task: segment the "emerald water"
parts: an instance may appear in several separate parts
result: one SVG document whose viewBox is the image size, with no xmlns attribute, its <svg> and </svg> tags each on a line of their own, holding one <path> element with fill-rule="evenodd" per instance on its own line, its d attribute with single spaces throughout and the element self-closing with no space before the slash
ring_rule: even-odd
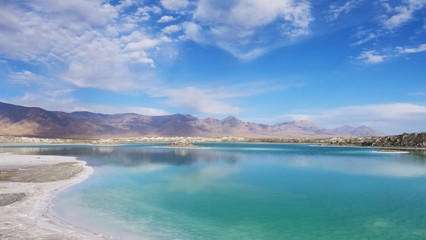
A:
<svg viewBox="0 0 426 240">
<path fill-rule="evenodd" d="M 181 149 L 161 148 L 148 144 L 123 145 L 114 147 L 63 146 L 4 149 L 0 150 L 41 154 L 77 156 L 94 168 L 94 173 L 89 179 L 62 192 L 54 200 L 54 210 L 61 218 L 89 230 L 102 233 L 115 239 L 302 239 L 426 239 L 426 154 L 421 151 L 413 151 L 407 154 L 378 153 L 366 148 L 325 147 L 289 144 L 199 144 L 209 149 Z"/>
</svg>

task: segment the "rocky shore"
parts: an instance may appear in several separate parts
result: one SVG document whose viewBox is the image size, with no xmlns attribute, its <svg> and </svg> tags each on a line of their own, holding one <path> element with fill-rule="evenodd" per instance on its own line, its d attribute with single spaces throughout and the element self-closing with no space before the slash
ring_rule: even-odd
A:
<svg viewBox="0 0 426 240">
<path fill-rule="evenodd" d="M 379 137 L 343 137 L 321 138 L 312 139 L 308 138 L 275 139 L 266 138 L 262 139 L 247 139 L 246 143 L 247 142 L 253 142 L 276 143 L 310 143 L 326 145 L 337 146 L 358 146 L 365 147 L 388 148 L 426 148 L 426 131 L 421 133 L 412 133 L 410 134 L 406 133 L 399 135 Z"/>
<path fill-rule="evenodd" d="M 325 141 L 327 143 L 331 145 L 348 146 L 354 146 L 375 147 L 398 148 L 426 148 L 426 131 L 421 133 L 412 133 L 410 134 L 406 133 L 399 135 L 380 137 L 353 137 L 341 138 L 343 137 L 336 138 L 332 138 Z"/>
</svg>

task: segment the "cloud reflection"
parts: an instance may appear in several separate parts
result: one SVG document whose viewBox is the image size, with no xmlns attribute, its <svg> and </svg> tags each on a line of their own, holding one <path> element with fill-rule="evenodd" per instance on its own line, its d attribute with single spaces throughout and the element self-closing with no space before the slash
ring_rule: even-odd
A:
<svg viewBox="0 0 426 240">
<path fill-rule="evenodd" d="M 188 193 L 192 193 L 202 191 L 213 185 L 218 181 L 225 178 L 230 175 L 231 175 L 240 171 L 240 169 L 233 165 L 208 165 L 191 170 L 184 174 L 180 174 L 176 176 L 172 176 L 169 180 L 168 190 L 173 191 L 182 191 Z"/>
<path fill-rule="evenodd" d="M 405 161 L 401 160 L 385 159 L 380 158 L 376 159 L 367 157 L 363 158 L 356 158 L 350 157 L 346 158 L 342 157 L 318 157 L 314 158 L 301 156 L 288 159 L 288 161 L 282 162 L 283 165 L 307 168 L 311 168 L 328 171 L 350 174 L 368 175 L 377 176 L 400 177 L 411 177 L 426 176 L 426 164 L 422 162 Z"/>
</svg>

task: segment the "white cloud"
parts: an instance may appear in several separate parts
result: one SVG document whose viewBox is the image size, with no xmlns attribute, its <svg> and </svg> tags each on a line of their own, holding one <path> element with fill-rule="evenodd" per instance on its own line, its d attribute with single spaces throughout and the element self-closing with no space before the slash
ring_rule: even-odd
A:
<svg viewBox="0 0 426 240">
<path fill-rule="evenodd" d="M 381 5 L 385 10 L 385 11 L 389 13 L 392 12 L 392 9 L 388 2 L 385 1 L 387 0 L 383 1 Z"/>
<path fill-rule="evenodd" d="M 426 51 L 426 44 L 422 44 L 420 45 L 416 48 L 405 48 L 397 47 L 397 50 L 401 53 L 416 53 Z"/>
<path fill-rule="evenodd" d="M 2 37 L 0 39 L 0 52 L 3 56 L 11 59 L 28 61 L 37 59 L 40 55 L 45 55 L 51 50 L 61 48 L 65 51 L 69 48 L 65 47 L 66 38 L 71 38 L 77 28 L 82 28 L 85 26 L 67 24 L 61 29 L 58 22 L 50 19 L 47 19 L 33 12 L 27 12 L 15 5 L 5 3 L 0 10 L 0 32 Z"/>
<path fill-rule="evenodd" d="M 162 3 L 163 7 L 169 10 L 177 10 L 186 8 L 189 4 L 189 1 L 187 0 L 161 0 L 161 5 Z"/>
<path fill-rule="evenodd" d="M 136 3 L 135 0 L 124 0 L 120 1 L 118 5 L 115 6 L 115 9 L 119 10 L 117 11 L 122 11 L 127 8 L 130 7 Z"/>
<path fill-rule="evenodd" d="M 339 6 L 338 6 L 334 3 L 330 5 L 329 10 L 329 15 L 326 17 L 328 21 L 332 21 L 336 20 L 339 16 L 343 14 L 347 14 L 354 9 L 358 7 L 363 0 L 348 0 L 350 1 L 346 1 L 343 5 Z"/>
<path fill-rule="evenodd" d="M 188 40 L 192 40 L 199 43 L 205 43 L 204 37 L 202 35 L 201 30 L 202 32 L 202 27 L 199 25 L 193 22 L 185 22 L 181 24 L 184 30 L 184 34 L 181 38 L 181 39 Z"/>
<path fill-rule="evenodd" d="M 382 62 L 386 59 L 389 59 L 397 57 L 402 55 L 409 54 L 418 53 L 426 51 L 426 44 L 421 44 L 417 47 L 397 47 L 394 49 L 390 50 L 386 50 L 382 51 L 387 53 L 386 54 L 382 53 L 378 53 L 378 52 L 374 50 L 366 51 L 362 52 L 360 56 L 356 58 L 363 61 L 366 63 L 378 63 Z"/>
<path fill-rule="evenodd" d="M 38 95 L 51 98 L 67 98 L 68 95 L 74 91 L 71 84 L 65 84 L 61 82 L 54 78 L 49 78 L 45 76 L 39 75 L 27 70 L 23 70 L 19 72 L 10 72 L 8 75 L 8 81 L 14 84 L 19 84 L 20 89 L 24 91 L 31 91 L 31 93 L 26 93 L 24 97 L 17 98 L 31 103 L 31 99 Z"/>
<path fill-rule="evenodd" d="M 151 19 L 151 15 L 162 13 L 161 7 L 144 5 L 132 0 L 121 1 L 116 7 L 102 0 L 80 0 L 72 1 L 37 0 L 33 1 L 5 2 L 0 10 L 0 54 L 5 58 L 29 62 L 39 62 L 60 67 L 61 71 L 57 76 L 80 87 L 93 87 L 121 91 L 142 84 L 147 67 L 155 67 L 154 56 L 160 56 L 163 45 L 176 43 L 164 35 L 179 34 L 174 40 L 192 40 L 202 44 L 214 44 L 241 59 L 253 59 L 263 54 L 272 48 L 291 43 L 297 36 L 308 35 L 309 25 L 313 19 L 310 14 L 310 6 L 307 1 L 297 2 L 293 0 L 268 0 L 264 2 L 252 0 L 239 0 L 225 4 L 218 4 L 213 0 L 204 0 L 194 3 L 195 11 L 187 14 L 193 14 L 192 21 L 168 26 L 157 32 L 140 27 L 140 23 Z M 167 9 L 181 9 L 189 6 L 189 0 L 162 0 L 162 5 Z M 168 22 L 174 20 L 174 17 L 165 15 L 157 22 Z M 272 37 L 278 29 L 281 33 L 282 39 Z M 275 23 L 278 27 L 272 29 L 270 25 Z M 138 10 L 132 12 L 131 6 Z M 115 82 L 120 81 L 120 86 Z M 269 33 L 263 32 L 268 29 Z"/>
<path fill-rule="evenodd" d="M 47 78 L 43 76 L 39 75 L 27 70 L 24 70 L 20 72 L 11 72 L 8 76 L 10 81 L 14 83 L 28 85 L 32 83 L 42 84 L 46 82 Z"/>
<path fill-rule="evenodd" d="M 267 51 L 271 42 L 266 42 L 264 47 L 258 47 L 251 41 L 257 30 L 274 23 L 280 26 L 278 30 L 289 38 L 307 33 L 309 24 L 312 20 L 310 13 L 310 5 L 306 2 L 296 2 L 292 0 L 280 1 L 269 0 L 266 5 L 253 0 L 239 0 L 226 8 L 217 9 L 220 13 L 233 15 L 223 19 L 212 17 L 200 13 L 203 4 L 212 4 L 212 1 L 202 0 L 196 7 L 197 16 L 194 21 L 168 26 L 156 32 L 149 28 L 141 27 L 140 23 L 153 19 L 155 14 L 161 14 L 162 9 L 156 6 L 142 6 L 131 0 L 121 1 L 119 5 L 113 6 L 102 0 L 78 0 L 71 2 L 47 0 L 34 1 L 14 1 L 2 3 L 0 10 L 0 53 L 2 57 L 30 63 L 36 62 L 52 69 L 59 69 L 48 77 L 39 75 L 25 70 L 9 73 L 9 82 L 23 85 L 23 92 L 34 88 L 31 92 L 15 99 L 16 103 L 27 104 L 39 102 L 41 106 L 50 109 L 69 110 L 74 105 L 86 110 L 97 109 L 114 112 L 113 108 L 109 109 L 101 106 L 83 106 L 70 96 L 75 87 L 106 89 L 118 92 L 133 90 L 147 91 L 154 86 L 152 82 L 148 82 L 155 66 L 154 56 L 160 56 L 162 48 L 174 53 L 170 46 L 174 41 L 191 39 L 200 43 L 215 44 L 242 59 L 252 59 Z M 219 114 L 233 114 L 242 111 L 237 107 L 233 106 L 226 101 L 240 96 L 230 93 L 220 94 L 214 89 L 188 87 L 177 90 L 164 90 L 161 96 L 168 98 L 171 105 L 183 107 L 200 113 Z M 188 7 L 188 1 L 162 1 L 163 5 L 171 9 Z M 144 107 L 139 107 L 132 110 L 152 115 L 165 114 L 163 110 Z M 162 16 L 159 21 L 163 22 L 174 20 L 172 16 Z M 185 34 L 172 39 L 166 34 Z M 219 20 L 218 25 L 209 21 Z M 238 48 L 238 44 L 244 44 L 243 48 Z M 228 39 L 227 33 L 232 33 Z"/>
<path fill-rule="evenodd" d="M 426 4 L 426 0 L 406 0 L 404 5 L 402 5 L 398 6 L 391 10 L 396 13 L 395 14 L 389 17 L 385 17 L 382 23 L 385 29 L 392 30 L 393 30 L 401 26 L 413 18 L 413 13 L 423 8 Z"/>
<path fill-rule="evenodd" d="M 150 13 L 161 14 L 161 9 L 155 6 L 147 6 L 139 7 L 136 12 L 119 13 L 122 9 L 132 5 L 134 1 L 124 1 L 119 5 L 114 7 L 102 0 L 83 0 L 69 1 L 37 0 L 33 1 L 5 2 L 0 10 L 0 54 L 5 58 L 29 62 L 38 62 L 60 70 L 55 73 L 58 78 L 74 84 L 79 87 L 89 87 L 107 89 L 115 91 L 132 90 L 144 85 L 145 76 L 151 72 L 151 68 L 155 66 L 154 59 L 150 56 L 164 45 L 173 42 L 161 33 L 147 33 L 137 26 L 139 22 L 146 20 Z"/>
<path fill-rule="evenodd" d="M 177 32 L 181 30 L 181 27 L 177 25 L 171 25 L 166 27 L 161 31 L 166 34 L 171 34 Z"/>
<path fill-rule="evenodd" d="M 22 96 L 16 97 L 10 100 L 11 103 L 24 106 L 33 107 L 40 107 L 47 110 L 56 111 L 70 112 L 79 111 L 87 111 L 97 113 L 109 114 L 126 113 L 134 113 L 143 115 L 152 116 L 168 115 L 169 113 L 163 109 L 159 109 L 146 107 L 135 106 L 121 107 L 117 107 L 109 105 L 97 105 L 85 103 L 80 102 L 74 98 L 70 96 L 62 94 L 55 95 L 49 94 L 42 94 L 35 92 L 27 92 Z"/>
<path fill-rule="evenodd" d="M 354 43 L 351 44 L 351 46 L 355 46 L 360 45 L 375 39 L 378 37 L 377 33 L 374 33 L 366 31 L 361 31 L 357 33 L 359 40 Z"/>
<path fill-rule="evenodd" d="M 9 101 L 13 104 L 31 107 L 40 107 L 47 110 L 62 111 L 66 111 L 66 112 L 74 110 L 77 105 L 78 107 L 77 101 L 73 98 L 69 96 L 65 96 L 62 94 L 59 96 L 53 96 L 49 94 L 42 93 L 36 92 L 28 92 L 21 96 L 15 97 Z"/>
<path fill-rule="evenodd" d="M 187 23 L 183 26 L 186 34 L 184 38 L 189 39 L 205 44 L 213 44 L 218 46 L 231 53 L 237 57 L 245 59 L 260 55 L 269 49 L 291 43 L 295 38 L 309 34 L 309 24 L 314 20 L 310 13 L 311 7 L 307 1 L 281 0 L 266 0 L 262 1 L 252 0 L 238 0 L 225 3 L 219 3 L 215 0 L 202 0 L 196 3 L 196 7 L 191 24 Z M 277 30 L 281 35 L 281 37 L 276 37 Z M 273 23 L 276 27 L 270 28 Z"/>
<path fill-rule="evenodd" d="M 168 89 L 163 92 L 168 96 L 169 100 L 168 103 L 173 106 L 183 108 L 200 113 L 213 114 L 238 114 L 241 110 L 237 107 L 232 106 L 227 103 L 223 96 L 218 96 L 215 91 L 210 90 L 206 89 L 200 89 L 192 87 L 188 87 L 181 89 Z"/>
<path fill-rule="evenodd" d="M 286 121 L 290 120 L 293 121 L 310 120 L 312 117 L 310 115 L 304 114 L 285 114 L 287 115 L 280 116 L 276 119 L 279 119 L 279 121 Z"/>
<path fill-rule="evenodd" d="M 124 51 L 140 51 L 150 49 L 162 43 L 172 41 L 167 37 L 163 36 L 159 38 L 150 38 L 143 33 L 139 32 L 140 31 L 135 31 L 129 36 L 123 37 L 120 39 L 127 43 L 124 49 Z"/>
<path fill-rule="evenodd" d="M 396 9 L 399 13 L 395 15 L 394 15 L 388 19 L 384 20 L 383 23 L 384 27 L 391 30 L 398 27 L 404 23 L 412 18 L 412 11 L 405 7 L 403 7 L 401 6 Z"/>
<path fill-rule="evenodd" d="M 75 51 L 73 55 L 68 58 L 68 66 L 67 70 L 59 75 L 61 79 L 72 83 L 79 87 L 88 87 L 108 89 L 116 91 L 120 91 L 132 87 L 134 84 L 131 74 L 126 70 L 126 59 L 120 55 L 120 49 L 117 42 L 111 41 L 107 39 L 96 39 L 96 40 L 85 45 L 79 46 Z M 146 61 L 150 61 L 147 58 Z"/>
<path fill-rule="evenodd" d="M 386 57 L 389 57 L 385 55 L 379 55 L 376 51 L 372 50 L 370 51 L 366 51 L 362 52 L 358 59 L 362 60 L 366 63 L 378 63 L 383 62 Z"/>
<path fill-rule="evenodd" d="M 190 87 L 169 89 L 165 88 L 152 88 L 147 92 L 151 97 L 166 98 L 166 104 L 175 107 L 183 108 L 187 110 L 199 113 L 212 115 L 213 114 L 238 114 L 243 110 L 231 103 L 233 99 L 235 99 L 253 96 L 272 92 L 285 90 L 291 87 L 298 87 L 302 84 L 294 85 L 286 85 L 279 82 L 253 82 L 249 83 L 237 84 L 212 88 L 206 87 L 201 88 L 199 87 Z"/>
<path fill-rule="evenodd" d="M 235 49 L 233 44 L 231 44 L 224 42 L 225 43 L 220 42 L 219 44 L 218 42 L 218 46 L 225 50 L 229 52 L 236 57 L 246 60 L 251 60 L 256 58 L 264 54 L 268 50 L 265 48 L 254 48 L 249 50 L 243 51 L 238 50 L 240 49 Z"/>
<path fill-rule="evenodd" d="M 369 22 L 369 26 L 374 26 L 367 29 L 362 28 L 357 32 L 356 37 L 360 39 L 350 46 L 355 46 L 363 44 L 372 40 L 378 39 L 386 36 L 390 34 L 396 34 L 399 29 L 404 25 L 411 21 L 419 21 L 421 18 L 420 14 L 416 15 L 418 13 L 426 6 L 426 0 L 399 0 L 395 7 L 395 2 L 391 2 L 387 0 L 379 0 L 381 1 L 374 2 L 372 6 L 382 6 L 382 9 L 380 11 L 376 12 L 376 16 Z M 403 35 L 407 34 L 405 31 Z"/>
<path fill-rule="evenodd" d="M 366 105 L 354 106 L 349 106 L 331 109 L 313 109 L 301 111 L 300 113 L 284 115 L 278 118 L 283 120 L 293 119 L 298 120 L 302 119 L 314 121 L 314 122 L 323 127 L 333 128 L 348 124 L 354 126 L 359 126 L 364 125 L 375 128 L 389 134 L 399 134 L 405 131 L 412 132 L 426 131 L 426 106 L 408 103 L 391 103 L 387 104 Z"/>
<path fill-rule="evenodd" d="M 156 22 L 163 23 L 169 22 L 175 20 L 175 18 L 171 16 L 163 16 Z"/>
<path fill-rule="evenodd" d="M 124 109 L 130 113 L 135 113 L 143 115 L 154 116 L 168 115 L 169 113 L 166 111 L 162 109 L 149 108 L 145 107 L 128 107 Z"/>
<path fill-rule="evenodd" d="M 162 11 L 162 9 L 156 6 L 152 5 L 153 6 L 146 6 L 140 7 L 137 9 L 137 13 L 140 14 L 144 15 L 149 13 L 160 14 Z"/>
<path fill-rule="evenodd" d="M 64 80 L 72 83 L 79 87 L 89 87 L 119 91 L 138 89 L 142 89 L 142 83 L 151 69 L 144 67 L 147 63 L 150 67 L 154 67 L 154 61 L 149 57 L 146 51 L 160 44 L 168 41 L 167 38 L 153 39 L 149 38 L 144 34 L 138 31 L 134 31 L 131 35 L 118 39 L 116 38 L 112 39 L 107 37 L 97 36 L 87 41 L 86 44 L 77 46 L 67 57 L 68 66 L 67 70 L 61 73 L 59 77 Z M 144 72 L 134 72 L 131 68 L 138 65 L 140 69 L 144 69 Z"/>
<path fill-rule="evenodd" d="M 114 18 L 118 16 L 118 14 L 115 8 L 102 0 L 78 0 L 68 1 L 46 0 L 34 0 L 29 3 L 36 11 L 41 11 L 45 13 L 55 15 L 60 14 L 60 18 L 58 18 L 59 21 L 63 21 L 61 25 L 64 25 L 71 22 L 75 24 L 77 22 L 79 26 L 86 23 L 91 27 L 96 26 L 102 26 L 108 23 Z"/>
<path fill-rule="evenodd" d="M 72 108 L 65 110 L 66 112 L 79 111 L 87 111 L 95 113 L 109 114 L 113 114 L 132 113 L 150 116 L 156 116 L 166 115 L 170 114 L 166 111 L 162 109 L 151 108 L 147 107 L 132 106 L 126 107 L 117 107 L 109 105 L 101 105 L 85 104 L 82 103 L 74 105 Z"/>
<path fill-rule="evenodd" d="M 394 103 L 390 104 L 365 105 L 361 106 L 354 106 L 339 108 L 325 111 L 325 113 L 336 116 L 341 115 L 356 117 L 353 119 L 362 119 L 367 117 L 371 119 L 373 118 L 377 119 L 396 120 L 400 120 L 409 119 L 419 114 L 426 114 L 426 108 L 425 106 L 406 103 Z"/>
</svg>

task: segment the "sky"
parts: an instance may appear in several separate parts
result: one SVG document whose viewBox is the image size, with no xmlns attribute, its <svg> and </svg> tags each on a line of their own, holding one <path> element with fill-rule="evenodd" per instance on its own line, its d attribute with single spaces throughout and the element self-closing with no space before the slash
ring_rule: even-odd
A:
<svg viewBox="0 0 426 240">
<path fill-rule="evenodd" d="M 347 124 L 356 127 L 364 124 L 389 134 L 426 131 L 426 0 L 172 0 L 72 0 L 0 0 L 0 101 L 20 105 L 41 107 L 48 110 L 71 112 L 76 111 L 87 111 L 103 113 L 137 113 L 146 115 L 189 114 L 200 118 L 213 117 L 221 119 L 231 115 L 246 121 L 270 124 L 295 120 L 310 120 L 322 127 L 332 128 Z"/>
</svg>

